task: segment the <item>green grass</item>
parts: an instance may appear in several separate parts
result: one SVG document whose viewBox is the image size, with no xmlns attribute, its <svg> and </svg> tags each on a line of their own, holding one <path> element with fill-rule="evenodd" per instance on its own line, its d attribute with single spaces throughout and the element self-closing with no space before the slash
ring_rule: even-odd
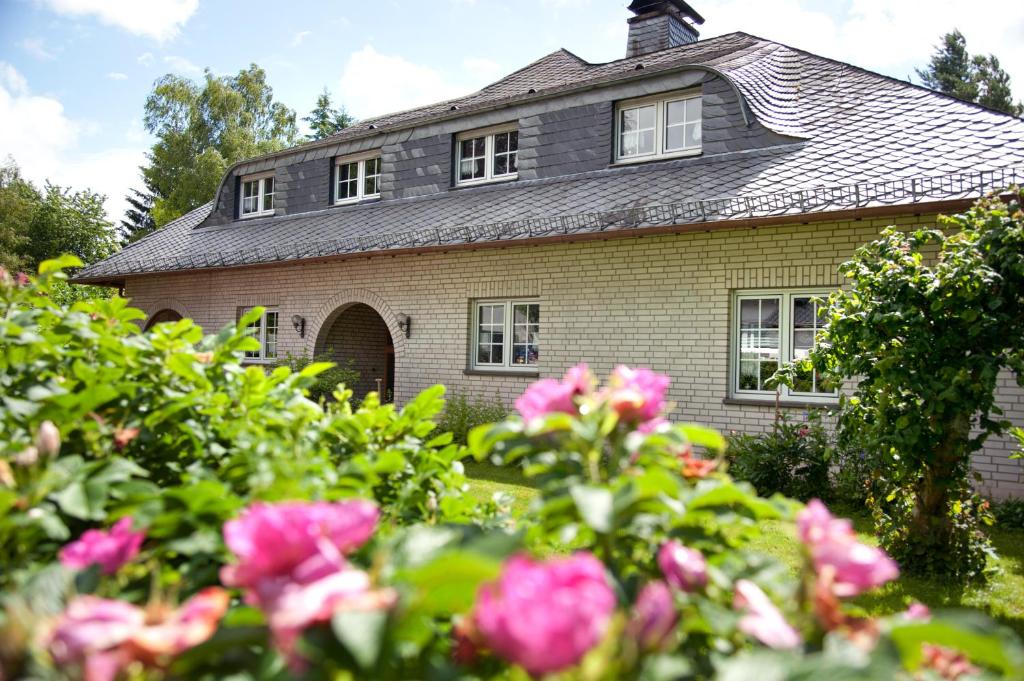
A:
<svg viewBox="0 0 1024 681">
<path fill-rule="evenodd" d="M 995 529 L 990 532 L 999 557 L 995 561 L 996 573 L 986 584 L 962 586 L 908 575 L 853 601 L 869 615 L 886 615 L 904 610 L 909 602 L 917 600 L 934 609 L 966 607 L 979 609 L 1015 630 L 1024 638 L 1024 531 Z M 537 491 L 515 470 L 484 464 L 473 463 L 466 466 L 470 484 L 470 494 L 481 500 L 490 499 L 495 492 L 503 492 L 511 496 L 513 512 L 519 514 L 526 510 Z M 767 521 L 761 525 L 762 534 L 752 543 L 752 548 L 774 557 L 790 567 L 795 573 L 799 568 L 802 557 L 793 522 Z M 871 544 L 878 544 L 871 531 L 869 518 L 854 516 L 855 526 L 861 541 Z"/>
</svg>

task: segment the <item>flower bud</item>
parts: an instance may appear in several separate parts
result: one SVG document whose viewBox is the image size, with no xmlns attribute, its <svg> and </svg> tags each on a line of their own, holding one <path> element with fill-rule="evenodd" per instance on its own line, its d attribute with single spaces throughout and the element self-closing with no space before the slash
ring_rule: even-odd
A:
<svg viewBox="0 0 1024 681">
<path fill-rule="evenodd" d="M 24 467 L 30 467 L 36 464 L 39 458 L 39 450 L 34 446 L 30 446 L 25 449 L 14 456 L 14 462 L 17 466 Z"/>
<path fill-rule="evenodd" d="M 46 420 L 39 427 L 36 439 L 36 446 L 39 452 L 46 457 L 55 457 L 59 452 L 61 445 L 60 431 L 52 421 Z"/>
<path fill-rule="evenodd" d="M 667 582 L 674 587 L 683 591 L 692 592 L 702 589 L 706 586 L 708 579 L 706 562 L 703 555 L 699 551 L 685 547 L 679 541 L 671 540 L 662 545 L 658 553 L 657 561 Z"/>
</svg>

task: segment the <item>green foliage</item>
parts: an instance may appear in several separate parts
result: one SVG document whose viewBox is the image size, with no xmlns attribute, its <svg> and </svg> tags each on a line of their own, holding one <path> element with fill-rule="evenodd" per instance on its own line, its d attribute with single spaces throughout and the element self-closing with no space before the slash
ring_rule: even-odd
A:
<svg viewBox="0 0 1024 681">
<path fill-rule="evenodd" d="M 889 227 L 879 239 L 863 247 L 840 269 L 851 281 L 851 288 L 831 294 L 826 313 L 827 327 L 811 357 L 817 371 L 858 382 L 853 395 L 841 398 L 841 436 L 879 454 L 881 491 L 872 498 L 883 545 L 907 570 L 948 574 L 966 578 L 980 576 L 989 547 L 977 523 L 988 519 L 968 485 L 970 458 L 991 434 L 1003 433 L 1009 428 L 994 400 L 997 378 L 1002 369 L 1010 369 L 1024 385 L 1024 215 L 1017 189 L 1006 203 L 996 197 L 985 198 L 964 214 L 939 219 L 943 230 L 919 230 L 908 234 Z"/>
<path fill-rule="evenodd" d="M 1024 499 L 1020 498 L 1009 498 L 1003 500 L 992 502 L 991 506 L 992 514 L 998 526 L 1005 529 L 1020 529 L 1024 530 Z"/>
<path fill-rule="evenodd" d="M 266 72 L 254 63 L 234 76 L 216 76 L 207 68 L 202 84 L 171 73 L 158 79 L 146 101 L 144 123 L 147 131 L 158 138 L 148 156 L 149 164 L 142 169 L 145 182 L 156 196 L 151 213 L 155 225 L 161 226 L 212 199 L 216 190 L 228 167 L 244 159 L 279 150 L 295 142 L 297 131 L 295 112 L 273 99 L 273 90 L 266 81 Z"/>
<path fill-rule="evenodd" d="M 155 197 L 151 190 L 142 191 L 137 189 L 130 189 L 125 198 L 129 205 L 118 228 L 119 234 L 123 244 L 131 243 L 156 230 L 156 225 L 152 215 L 153 205 Z"/>
<path fill-rule="evenodd" d="M 1010 85 L 1010 77 L 1001 67 L 995 55 L 969 55 L 965 39 L 958 29 L 944 35 L 926 69 L 917 69 L 918 76 L 927 87 L 962 100 L 976 103 L 1019 117 L 1024 111 L 1024 103 L 1014 103 Z"/>
<path fill-rule="evenodd" d="M 355 122 L 353 117 L 347 113 L 344 107 L 334 108 L 332 105 L 330 92 L 325 88 L 317 99 L 315 107 L 303 120 L 308 123 L 312 133 L 306 135 L 307 140 L 317 140 L 325 138 L 337 133 Z"/>
<path fill-rule="evenodd" d="M 831 499 L 833 495 L 830 486 L 830 467 L 833 449 L 827 432 L 823 426 L 819 414 L 811 412 L 806 423 L 782 420 L 775 425 L 771 432 L 758 435 L 736 434 L 729 437 L 727 450 L 730 473 L 734 478 L 750 482 L 761 495 L 781 494 L 806 501 L 812 498 Z"/>
<path fill-rule="evenodd" d="M 319 402 L 323 400 L 331 400 L 336 389 L 340 386 L 353 386 L 359 381 L 360 373 L 353 368 L 353 364 L 351 360 L 345 368 L 334 364 L 329 351 L 311 359 L 304 353 L 298 356 L 289 353 L 286 357 L 278 361 L 277 366 L 284 366 L 289 368 L 292 373 L 298 373 L 312 364 L 331 364 L 330 368 L 325 369 L 316 375 L 313 383 L 307 388 L 310 399 Z"/>
<path fill-rule="evenodd" d="M 12 271 L 24 270 L 34 271 L 42 261 L 68 252 L 88 263 L 107 257 L 117 249 L 117 239 L 111 225 L 106 219 L 103 205 L 104 197 L 88 190 L 76 191 L 47 183 L 42 192 L 21 177 L 19 169 L 13 163 L 0 168 L 0 265 Z"/>
<path fill-rule="evenodd" d="M 508 415 L 508 409 L 497 395 L 491 400 L 476 400 L 470 401 L 463 393 L 453 393 L 447 400 L 446 407 L 439 420 L 439 430 L 452 433 L 455 442 L 467 445 L 469 432 L 476 427 L 485 424 L 493 423 L 504 420 Z"/>
</svg>

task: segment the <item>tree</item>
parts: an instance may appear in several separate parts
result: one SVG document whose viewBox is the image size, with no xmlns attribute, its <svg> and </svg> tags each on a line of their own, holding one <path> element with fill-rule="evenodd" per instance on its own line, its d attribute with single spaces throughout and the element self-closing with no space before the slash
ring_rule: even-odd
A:
<svg viewBox="0 0 1024 681">
<path fill-rule="evenodd" d="M 254 63 L 234 76 L 215 76 L 207 68 L 202 84 L 170 73 L 158 80 L 145 103 L 144 127 L 158 138 L 148 155 L 149 164 L 142 169 L 145 182 L 155 195 L 151 213 L 155 225 L 160 226 L 212 199 L 227 168 L 238 161 L 278 150 L 295 143 L 297 132 L 295 112 L 273 98 L 273 91 L 266 80 L 266 73 Z"/>
<path fill-rule="evenodd" d="M 0 264 L 11 270 L 23 269 L 34 271 L 42 261 L 67 253 L 75 255 L 87 263 L 102 259 L 117 249 L 117 238 L 111 224 L 106 218 L 103 204 L 105 197 L 89 190 L 75 191 L 48 182 L 41 192 L 30 182 L 22 178 L 18 167 L 12 162 L 0 169 Z"/>
<path fill-rule="evenodd" d="M 349 115 L 343 106 L 336 109 L 331 106 L 331 94 L 325 87 L 317 99 L 316 105 L 309 115 L 301 119 L 308 123 L 311 129 L 311 133 L 306 135 L 307 140 L 319 140 L 334 134 L 351 125 L 354 121 L 353 117 Z"/>
<path fill-rule="evenodd" d="M 815 368 L 836 378 L 857 381 L 853 397 L 841 399 L 840 435 L 877 453 L 883 488 L 871 503 L 882 545 L 909 571 L 941 573 L 963 578 L 982 576 L 990 547 L 978 524 L 984 517 L 984 504 L 969 488 L 970 460 L 989 436 L 1010 430 L 994 400 L 1000 371 L 1010 370 L 1024 387 L 1024 193 L 1014 189 L 1012 200 L 1005 202 L 994 196 L 980 201 L 965 214 L 940 218 L 940 228 L 904 233 L 888 227 L 877 240 L 859 249 L 840 271 L 851 280 L 851 288 L 831 294 L 825 314 L 827 326 L 810 358 Z"/>
<path fill-rule="evenodd" d="M 155 222 L 152 215 L 152 210 L 155 197 L 151 191 L 144 191 L 132 188 L 125 198 L 131 207 L 126 210 L 124 219 L 120 222 L 119 232 L 123 244 L 134 242 L 156 229 Z"/>
<path fill-rule="evenodd" d="M 943 36 L 926 69 L 917 69 L 917 73 L 925 86 L 965 101 L 976 103 L 1017 116 L 1024 114 L 1024 104 L 1014 104 L 1010 84 L 1010 77 L 1001 67 L 996 56 L 970 55 L 967 49 L 965 38 L 957 29 Z"/>
</svg>

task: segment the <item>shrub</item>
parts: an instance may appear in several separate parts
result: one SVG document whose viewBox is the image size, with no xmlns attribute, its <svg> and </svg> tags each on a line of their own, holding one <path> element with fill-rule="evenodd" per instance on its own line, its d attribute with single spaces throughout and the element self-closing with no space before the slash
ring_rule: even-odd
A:
<svg viewBox="0 0 1024 681">
<path fill-rule="evenodd" d="M 798 580 L 780 563 L 747 547 L 765 520 L 791 517 L 801 505 L 780 497 L 760 499 L 749 484 L 732 480 L 719 466 L 724 441 L 714 430 L 664 422 L 666 377 L 620 366 L 601 390 L 582 366 L 560 381 L 539 381 L 517 405 L 524 415 L 474 429 L 468 438 L 474 456 L 523 463 L 540 497 L 518 530 L 463 497 L 458 448 L 449 434 L 432 437 L 444 389 L 430 388 L 400 410 L 371 398 L 353 410 L 344 391 L 322 406 L 304 395 L 323 365 L 311 364 L 298 373 L 240 366 L 241 355 L 256 342 L 244 333 L 250 317 L 206 340 L 187 319 L 140 334 L 129 321 L 141 315 L 118 297 L 61 307 L 49 299 L 49 285 L 61 272 L 46 262 L 39 278 L 17 285 L 0 272 L 0 553 L 0 664 L 4 678 L 387 679 L 503 679 L 556 674 L 565 679 L 668 678 L 911 678 L 973 664 L 991 674 L 1011 675 L 1024 659 L 1021 643 L 985 617 L 913 611 L 877 620 L 862 619 L 842 602 L 893 579 L 897 568 L 882 550 L 858 543 L 852 528 L 815 500 L 796 514 L 804 555 Z M 694 456 L 697 445 L 717 458 Z"/>
<path fill-rule="evenodd" d="M 998 527 L 1005 529 L 1024 529 L 1024 498 L 1010 498 L 999 501 L 992 502 L 991 506 L 991 510 Z"/>
<path fill-rule="evenodd" d="M 360 373 L 353 368 L 354 360 L 349 360 L 348 365 L 344 367 L 335 364 L 329 351 L 311 359 L 304 353 L 298 357 L 290 353 L 284 358 L 279 360 L 276 366 L 284 366 L 289 368 L 293 374 L 297 374 L 312 364 L 333 365 L 317 374 L 307 388 L 310 399 L 319 402 L 333 399 L 333 393 L 340 386 L 352 387 L 360 380 Z"/>
<path fill-rule="evenodd" d="M 781 494 L 803 500 L 814 498 L 831 498 L 830 467 L 832 449 L 829 436 L 816 412 L 811 412 L 806 423 L 780 419 L 769 433 L 753 435 L 749 434 L 738 434 L 729 436 L 727 452 L 730 472 L 734 478 L 750 482 L 761 495 Z"/>
<path fill-rule="evenodd" d="M 496 394 L 492 401 L 482 400 L 476 400 L 470 401 L 463 393 L 453 393 L 447 399 L 445 408 L 439 420 L 439 430 L 452 433 L 455 443 L 466 444 L 469 432 L 477 426 L 504 420 L 508 414 L 508 410 Z"/>
</svg>

